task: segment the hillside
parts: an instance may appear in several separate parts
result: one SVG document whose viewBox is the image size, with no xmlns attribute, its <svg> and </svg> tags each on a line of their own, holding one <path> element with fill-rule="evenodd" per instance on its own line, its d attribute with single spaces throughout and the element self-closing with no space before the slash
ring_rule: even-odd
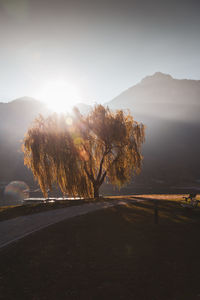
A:
<svg viewBox="0 0 200 300">
<path fill-rule="evenodd" d="M 169 75 L 158 72 L 151 76 L 146 77 L 138 84 L 130 88 L 108 103 L 109 107 L 113 109 L 125 108 L 130 109 L 137 121 L 142 121 L 146 126 L 146 142 L 143 149 L 144 159 L 144 164 L 142 174 L 134 181 L 140 185 L 144 185 L 148 191 L 169 187 L 173 188 L 180 186 L 182 190 L 184 187 L 188 190 L 200 189 L 200 161 L 199 157 L 200 147 L 199 135 L 200 131 L 200 81 L 190 80 L 182 80 L 174 79 Z"/>
<path fill-rule="evenodd" d="M 125 91 L 108 103 L 109 106 L 114 109 L 118 108 L 129 109 L 133 112 L 134 115 L 152 117 L 174 120 L 179 120 L 193 122 L 199 121 L 200 103 L 200 81 L 183 79 L 183 80 L 174 79 L 169 75 L 158 72 L 153 75 L 145 77 L 141 82 Z"/>
</svg>

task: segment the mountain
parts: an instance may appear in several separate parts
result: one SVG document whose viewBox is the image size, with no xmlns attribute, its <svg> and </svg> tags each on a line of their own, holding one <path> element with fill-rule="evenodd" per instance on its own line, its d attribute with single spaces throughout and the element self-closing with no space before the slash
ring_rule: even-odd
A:
<svg viewBox="0 0 200 300">
<path fill-rule="evenodd" d="M 185 79 L 179 80 L 173 78 L 169 75 L 158 72 L 153 75 L 145 77 L 141 82 L 125 91 L 108 103 L 107 103 L 111 108 L 116 109 L 120 108 L 124 109 L 126 108 L 131 110 L 134 115 L 152 117 L 160 117 L 164 119 L 191 121 L 190 122 L 199 121 L 200 99 L 200 80 L 189 80 Z"/>
<path fill-rule="evenodd" d="M 0 182 L 5 181 L 19 180 L 23 180 L 28 177 L 28 178 L 32 178 L 31 174 L 27 170 L 23 165 L 23 155 L 21 149 L 22 140 L 24 135 L 34 118 L 40 114 L 46 114 L 47 110 L 44 104 L 34 99 L 26 97 L 24 97 L 8 103 L 1 103 L 0 106 L 0 163 L 1 167 L 0 172 Z"/>
<path fill-rule="evenodd" d="M 200 189 L 200 161 L 199 157 L 200 149 L 200 142 L 199 138 L 200 134 L 200 81 L 183 79 L 183 80 L 174 79 L 169 75 L 158 72 L 153 75 L 145 77 L 141 82 L 125 91 L 106 104 L 112 109 L 129 109 L 135 118 L 146 125 L 146 141 L 143 148 L 144 160 L 142 174 L 134 180 L 135 184 L 131 185 L 133 187 L 141 184 L 151 190 L 158 191 L 165 187 L 174 189 L 179 186 L 182 190 L 196 190 Z"/>
</svg>

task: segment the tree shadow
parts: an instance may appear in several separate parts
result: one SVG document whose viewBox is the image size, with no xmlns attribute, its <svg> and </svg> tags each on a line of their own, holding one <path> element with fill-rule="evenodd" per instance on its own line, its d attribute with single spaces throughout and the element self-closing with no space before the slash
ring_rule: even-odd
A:
<svg viewBox="0 0 200 300">
<path fill-rule="evenodd" d="M 167 222 L 185 223 L 188 222 L 193 223 L 198 221 L 200 216 L 200 209 L 198 208 L 193 209 L 189 209 L 182 207 L 181 206 L 181 201 L 172 201 L 164 199 L 158 199 L 154 198 L 148 199 L 144 197 L 131 197 L 130 203 L 133 208 L 134 206 L 135 212 L 132 214 L 137 215 L 137 219 L 139 219 L 139 215 L 141 217 L 148 217 L 154 218 L 154 222 L 156 220 L 156 216 L 159 224 L 163 224 Z"/>
</svg>

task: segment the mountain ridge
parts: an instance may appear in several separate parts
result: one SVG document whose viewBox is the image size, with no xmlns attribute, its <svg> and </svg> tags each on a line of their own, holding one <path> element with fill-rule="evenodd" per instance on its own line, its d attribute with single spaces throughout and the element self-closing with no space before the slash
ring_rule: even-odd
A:
<svg viewBox="0 0 200 300">
<path fill-rule="evenodd" d="M 167 119 L 181 120 L 182 119 L 192 122 L 199 122 L 200 98 L 200 80 L 175 79 L 170 75 L 159 72 L 156 72 L 154 75 L 148 76 L 143 79 L 137 84 L 126 90 L 110 101 L 105 104 L 114 109 L 130 109 L 134 115 L 146 115 L 156 117 L 161 116 Z"/>
<path fill-rule="evenodd" d="M 123 94 L 133 89 L 134 87 L 139 86 L 144 84 L 148 84 L 151 83 L 151 84 L 156 81 L 158 82 L 159 80 L 160 82 L 166 80 L 170 81 L 168 80 L 174 80 L 181 83 L 186 83 L 190 82 L 193 84 L 200 84 L 200 80 L 192 79 L 186 79 L 188 78 L 180 79 L 172 77 L 172 75 L 157 71 L 153 74 L 152 75 L 148 75 L 146 76 L 137 83 L 132 86 L 131 86 L 123 91 L 118 95 L 109 101 L 105 104 L 113 102 L 115 99 L 119 97 Z"/>
</svg>

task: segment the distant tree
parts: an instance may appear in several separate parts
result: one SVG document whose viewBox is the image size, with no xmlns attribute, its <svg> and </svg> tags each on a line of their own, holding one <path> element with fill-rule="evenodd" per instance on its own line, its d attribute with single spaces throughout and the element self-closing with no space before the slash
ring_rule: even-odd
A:
<svg viewBox="0 0 200 300">
<path fill-rule="evenodd" d="M 75 108 L 72 116 L 63 114 L 61 115 L 54 114 L 46 118 L 40 116 L 28 131 L 25 137 L 23 146 L 24 156 L 24 162 L 32 171 L 34 176 L 38 181 L 44 196 L 47 196 L 48 189 L 52 189 L 53 184 L 59 185 L 61 190 L 64 195 L 88 197 L 99 197 L 99 189 L 105 179 L 112 184 L 120 187 L 129 181 L 133 173 L 140 172 L 142 159 L 141 152 L 141 146 L 144 141 L 144 125 L 136 122 L 130 114 L 125 114 L 121 109 L 115 113 L 99 104 L 86 116 L 81 115 L 78 109 Z"/>
</svg>

